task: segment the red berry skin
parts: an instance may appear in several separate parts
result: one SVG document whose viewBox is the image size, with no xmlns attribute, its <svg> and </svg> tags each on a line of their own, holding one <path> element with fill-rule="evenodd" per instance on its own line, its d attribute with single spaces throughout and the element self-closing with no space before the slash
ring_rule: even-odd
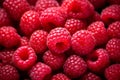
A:
<svg viewBox="0 0 120 80">
<path fill-rule="evenodd" d="M 107 2 L 111 5 L 116 4 L 120 5 L 120 0 L 107 0 Z"/>
<path fill-rule="evenodd" d="M 64 54 L 56 55 L 55 55 L 50 51 L 49 50 L 45 52 L 43 56 L 43 59 L 44 63 L 45 63 L 50 66 L 53 70 L 57 70 L 61 68 L 62 68 L 63 65 L 65 61 L 65 55 Z"/>
<path fill-rule="evenodd" d="M 107 68 L 106 68 L 105 72 L 105 76 L 107 80 L 120 80 L 120 64 L 114 64 L 112 65 Z"/>
<path fill-rule="evenodd" d="M 25 36 L 21 37 L 20 47 L 21 46 L 28 46 L 29 44 L 29 39 L 26 37 Z"/>
<path fill-rule="evenodd" d="M 29 36 L 36 30 L 41 28 L 40 23 L 41 25 L 39 18 L 39 13 L 38 13 L 34 11 L 31 10 L 26 12 L 22 15 L 20 22 L 20 28 L 24 35 Z"/>
<path fill-rule="evenodd" d="M 102 10 L 101 14 L 101 18 L 103 21 L 104 22 L 108 25 L 113 22 L 118 21 L 120 20 L 120 5 L 111 5 Z"/>
<path fill-rule="evenodd" d="M 4 65 L 7 64 L 13 64 L 12 58 L 14 53 L 14 50 L 2 50 L 0 53 L 0 57 L 2 61 L 2 62 Z"/>
<path fill-rule="evenodd" d="M 5 26 L 10 26 L 11 24 L 10 18 L 9 17 L 6 11 L 2 8 L 0 8 L 0 27 Z"/>
<path fill-rule="evenodd" d="M 71 42 L 72 48 L 77 54 L 81 56 L 85 56 L 89 54 L 94 48 L 96 43 L 95 44 L 95 39 L 90 31 L 84 30 L 80 30 L 78 31 L 72 35 Z"/>
<path fill-rule="evenodd" d="M 64 26 L 64 25 L 66 18 L 63 11 L 61 7 L 50 7 L 52 8 L 48 8 L 41 13 L 40 20 L 42 26 L 44 30 L 48 31 L 48 32 L 52 29 L 56 27 L 60 27 Z"/>
<path fill-rule="evenodd" d="M 51 80 L 72 80 L 70 79 L 66 76 L 66 75 L 62 73 L 60 73 L 53 75 L 53 76 Z"/>
<path fill-rule="evenodd" d="M 87 25 L 88 24 L 83 21 L 78 19 L 68 19 L 65 23 L 64 28 L 66 28 L 71 34 L 71 35 L 75 33 L 77 31 L 83 29 L 85 29 Z"/>
<path fill-rule="evenodd" d="M 11 26 L 4 26 L 0 28 L 0 44 L 6 48 L 10 48 L 18 46 L 20 43 L 20 35 L 17 33 L 16 29 Z"/>
<path fill-rule="evenodd" d="M 30 75 L 29 75 L 31 79 L 32 80 L 45 80 L 45 78 L 51 74 L 51 68 L 47 65 L 41 62 L 39 62 L 35 65 L 34 65 L 30 71 Z M 47 78 L 46 80 L 48 80 Z"/>
<path fill-rule="evenodd" d="M 15 20 L 19 21 L 24 12 L 28 11 L 30 8 L 30 7 L 29 3 L 25 0 L 6 0 L 3 2 L 3 6 L 11 17 Z"/>
<path fill-rule="evenodd" d="M 84 19 L 89 17 L 93 15 L 94 13 L 94 8 L 92 4 L 87 0 L 64 0 L 61 6 L 66 9 L 67 14 L 68 12 L 69 18 L 71 18 Z"/>
<path fill-rule="evenodd" d="M 37 0 L 36 4 L 35 5 L 35 9 L 38 13 L 39 12 L 40 15 L 41 13 L 41 12 L 48 8 L 53 7 L 59 7 L 59 3 L 55 0 Z"/>
<path fill-rule="evenodd" d="M 115 38 L 111 38 L 113 39 L 110 39 L 106 45 L 106 50 L 107 50 L 111 61 L 116 62 L 120 62 L 120 39 Z"/>
<path fill-rule="evenodd" d="M 87 65 L 85 61 L 80 57 L 76 55 L 72 55 L 69 57 L 68 58 L 65 62 L 63 67 L 64 71 L 65 74 L 71 78 L 78 78 L 79 77 L 86 72 L 87 68 Z"/>
<path fill-rule="evenodd" d="M 92 71 L 96 73 L 102 73 L 109 64 L 109 57 L 108 52 L 104 49 L 100 48 L 96 50 L 88 56 L 87 62 L 88 68 Z"/>
<path fill-rule="evenodd" d="M 119 38 L 120 40 L 120 21 L 117 21 L 109 25 L 108 29 L 107 30 L 108 34 L 110 38 Z"/>
<path fill-rule="evenodd" d="M 86 74 L 82 77 L 83 78 L 79 80 L 102 80 L 100 77 L 93 73 L 90 72 Z"/>
<path fill-rule="evenodd" d="M 48 33 L 46 31 L 40 30 L 36 30 L 35 33 L 34 31 L 32 35 L 31 35 L 29 43 L 32 48 L 34 49 L 37 54 L 39 54 L 45 51 L 47 48 L 46 41 L 47 43 L 47 37 Z"/>
<path fill-rule="evenodd" d="M 71 36 L 67 29 L 59 27 L 58 28 L 52 29 L 48 35 L 47 38 L 47 45 L 49 49 L 52 53 L 59 54 L 61 54 L 68 50 L 70 48 L 71 44 L 70 45 L 71 40 Z"/>
<path fill-rule="evenodd" d="M 13 62 L 15 66 L 21 70 L 26 70 L 31 68 L 35 63 L 37 59 L 37 57 L 34 51 L 31 47 L 27 46 L 23 46 L 21 47 L 20 47 L 14 52 L 13 57 Z"/>
<path fill-rule="evenodd" d="M 10 65 L 4 65 L 6 66 L 2 66 L 0 69 L 0 80 L 19 80 L 19 74 L 16 68 Z"/>
<path fill-rule="evenodd" d="M 92 32 L 92 33 L 96 40 L 96 45 L 101 45 L 105 44 L 108 40 L 107 28 L 106 30 L 104 23 L 101 21 L 95 21 L 97 22 L 93 22 L 93 23 L 89 25 L 87 30 Z M 101 37 L 102 37 L 102 38 L 101 39 Z"/>
</svg>

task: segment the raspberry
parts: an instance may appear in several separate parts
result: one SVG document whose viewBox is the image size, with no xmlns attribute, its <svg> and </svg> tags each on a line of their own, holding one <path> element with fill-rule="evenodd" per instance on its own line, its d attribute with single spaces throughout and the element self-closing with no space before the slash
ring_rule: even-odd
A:
<svg viewBox="0 0 120 80">
<path fill-rule="evenodd" d="M 37 1 L 38 0 L 27 0 L 30 5 L 35 5 Z"/>
<path fill-rule="evenodd" d="M 71 39 L 71 42 L 72 48 L 75 52 L 81 56 L 84 56 L 88 54 L 94 49 L 95 45 L 95 39 L 90 31 L 84 30 L 79 30 L 81 31 L 76 31 L 78 32 L 74 33 Z"/>
<path fill-rule="evenodd" d="M 104 4 L 105 6 L 106 0 L 88 0 L 91 2 L 95 9 L 103 8 Z"/>
<path fill-rule="evenodd" d="M 26 0 L 5 0 L 3 4 L 3 6 L 14 20 L 18 20 L 19 21 L 24 12 L 25 12 L 30 9 L 30 6 Z"/>
<path fill-rule="evenodd" d="M 94 8 L 92 4 L 87 0 L 64 0 L 62 4 L 62 7 L 65 8 L 70 18 L 74 18 L 83 19 L 87 18 L 94 14 Z"/>
<path fill-rule="evenodd" d="M 109 4 L 113 5 L 114 4 L 119 4 L 120 6 L 120 0 L 107 0 Z"/>
<path fill-rule="evenodd" d="M 120 64 L 114 64 L 112 65 L 107 68 L 106 68 L 105 72 L 105 76 L 107 80 L 120 80 Z"/>
<path fill-rule="evenodd" d="M 79 77 L 86 72 L 87 68 L 87 65 L 85 61 L 80 57 L 76 55 L 72 55 L 69 57 L 68 58 L 65 62 L 63 67 L 65 74 L 69 76 L 71 78 L 75 78 Z"/>
<path fill-rule="evenodd" d="M 93 53 L 88 56 L 87 63 L 89 69 L 94 72 L 99 73 L 103 72 L 105 68 L 109 65 L 109 57 L 108 52 L 104 49 L 100 49 L 102 48 L 95 50 Z"/>
<path fill-rule="evenodd" d="M 0 56 L 2 60 L 2 63 L 5 64 L 12 64 L 13 63 L 12 58 L 14 51 L 15 50 L 4 50 L 0 52 Z"/>
<path fill-rule="evenodd" d="M 59 28 L 52 29 L 48 35 L 47 38 L 47 45 L 49 49 L 52 53 L 59 54 L 63 53 L 69 49 L 70 47 L 71 36 L 67 29 L 59 27 Z"/>
<path fill-rule="evenodd" d="M 101 21 L 98 21 L 94 22 L 88 26 L 88 31 L 91 31 L 96 40 L 96 45 L 101 45 L 105 44 L 108 40 L 108 36 L 107 31 L 103 22 Z M 101 39 L 101 37 L 102 37 L 102 38 Z"/>
<path fill-rule="evenodd" d="M 36 12 L 31 10 L 26 12 L 22 15 L 20 22 L 20 26 L 21 30 L 23 33 L 24 34 L 27 36 L 30 36 L 35 30 L 40 29 L 40 27 L 39 14 Z"/>
<path fill-rule="evenodd" d="M 11 22 L 9 17 L 6 11 L 2 8 L 0 8 L 0 27 L 5 26 L 7 26 L 11 25 Z"/>
<path fill-rule="evenodd" d="M 47 47 L 46 43 L 47 39 L 47 36 L 49 34 L 45 31 L 41 30 L 36 30 L 38 31 L 33 32 L 33 34 L 31 35 L 29 43 L 31 47 L 35 50 L 36 53 L 41 53 L 45 51 Z"/>
<path fill-rule="evenodd" d="M 117 21 L 109 25 L 108 29 L 107 30 L 108 34 L 110 38 L 120 38 L 120 21 Z"/>
<path fill-rule="evenodd" d="M 15 67 L 14 67 L 10 65 L 7 65 L 3 66 L 0 70 L 0 79 L 3 80 L 19 80 L 19 76 L 18 72 Z"/>
<path fill-rule="evenodd" d="M 43 56 L 44 63 L 45 63 L 50 66 L 53 70 L 57 70 L 61 68 L 63 65 L 65 61 L 65 55 L 64 54 L 56 55 L 55 55 L 48 50 L 48 51 L 45 52 Z"/>
<path fill-rule="evenodd" d="M 41 25 L 42 25 L 44 30 L 49 31 L 54 28 L 57 27 L 62 27 L 63 26 L 65 22 L 65 18 L 63 14 L 64 12 L 63 13 L 61 9 L 63 8 L 57 7 L 50 7 L 52 8 L 48 8 L 42 12 L 40 17 Z"/>
<path fill-rule="evenodd" d="M 11 48 L 16 46 L 20 44 L 20 37 L 17 33 L 16 29 L 11 26 L 4 26 L 0 28 L 0 42 L 3 46 L 7 48 Z"/>
<path fill-rule="evenodd" d="M 20 47 L 14 52 L 13 57 L 13 62 L 17 68 L 19 68 L 21 70 L 26 70 L 32 67 L 34 64 L 37 58 L 37 57 L 34 51 L 31 47 L 25 46 L 21 46 L 23 47 Z"/>
<path fill-rule="evenodd" d="M 85 74 L 81 80 L 101 80 L 101 78 L 95 74 L 90 72 L 86 74 Z"/>
<path fill-rule="evenodd" d="M 114 62 L 120 62 L 120 39 L 112 38 L 114 39 L 110 39 L 106 45 L 106 49 L 108 52 L 110 59 L 111 60 Z"/>
<path fill-rule="evenodd" d="M 113 22 L 118 21 L 120 20 L 120 5 L 112 5 L 110 6 L 109 6 L 102 10 L 101 15 L 102 20 L 107 24 L 109 24 Z"/>
<path fill-rule="evenodd" d="M 21 46 L 25 46 L 29 45 L 29 39 L 26 37 L 25 36 L 21 37 L 20 47 Z"/>
<path fill-rule="evenodd" d="M 77 31 L 83 29 L 85 29 L 87 25 L 86 24 L 85 22 L 81 20 L 75 19 L 71 18 L 73 19 L 68 19 L 65 24 L 64 26 L 71 34 L 71 35 L 75 33 Z"/>
<path fill-rule="evenodd" d="M 59 5 L 57 1 L 55 0 L 37 0 L 35 7 L 35 10 L 41 14 L 41 12 L 48 8 L 53 7 L 59 7 Z"/>
<path fill-rule="evenodd" d="M 51 74 L 51 68 L 47 65 L 43 63 L 39 62 L 35 65 L 34 65 L 30 71 L 30 76 L 32 80 L 45 80 L 45 78 Z M 46 78 L 46 80 L 47 80 L 47 79 Z"/>
<path fill-rule="evenodd" d="M 53 75 L 53 76 L 51 80 L 70 80 L 66 75 L 62 73 L 60 73 Z"/>
</svg>

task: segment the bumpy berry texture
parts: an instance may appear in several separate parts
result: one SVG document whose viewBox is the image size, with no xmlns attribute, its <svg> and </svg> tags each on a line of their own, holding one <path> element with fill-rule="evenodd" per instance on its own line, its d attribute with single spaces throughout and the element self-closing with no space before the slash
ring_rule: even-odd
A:
<svg viewBox="0 0 120 80">
<path fill-rule="evenodd" d="M 16 68 L 10 65 L 4 65 L 6 66 L 2 66 L 0 69 L 0 79 L 3 80 L 19 80 L 19 74 Z"/>
<path fill-rule="evenodd" d="M 63 54 L 58 55 L 54 55 L 51 51 L 46 51 L 43 56 L 43 59 L 44 63 L 45 63 L 50 66 L 53 70 L 57 70 L 61 68 L 62 68 L 63 65 L 65 61 L 65 55 Z"/>
<path fill-rule="evenodd" d="M 109 25 L 108 29 L 107 30 L 108 34 L 110 38 L 120 38 L 120 21 L 117 21 Z"/>
<path fill-rule="evenodd" d="M 110 57 L 110 61 L 111 60 L 114 62 L 120 62 L 120 39 L 112 38 L 114 39 L 110 39 L 106 45 L 106 50 L 107 50 Z"/>
<path fill-rule="evenodd" d="M 83 29 L 85 29 L 87 25 L 88 24 L 84 23 L 86 22 L 78 19 L 68 19 L 65 24 L 64 26 L 71 34 L 71 35 L 75 33 L 77 31 Z"/>
<path fill-rule="evenodd" d="M 105 44 L 108 40 L 108 36 L 107 31 L 103 22 L 101 21 L 95 21 L 97 22 L 93 22 L 93 23 L 89 25 L 87 30 L 92 32 L 92 33 L 96 40 L 96 45 L 101 45 Z M 101 37 L 102 37 L 102 38 L 101 39 Z"/>
<path fill-rule="evenodd" d="M 31 10 L 26 12 L 22 15 L 20 22 L 20 28 L 24 35 L 29 36 L 30 35 L 36 30 L 41 28 L 40 23 L 39 17 L 39 13 L 38 13 L 34 11 Z"/>
<path fill-rule="evenodd" d="M 87 68 L 87 65 L 85 61 L 80 57 L 76 55 L 72 55 L 69 57 L 68 58 L 65 62 L 63 67 L 65 74 L 71 78 L 75 78 L 79 77 L 86 72 Z"/>
<path fill-rule="evenodd" d="M 95 44 L 95 39 L 91 32 L 86 30 L 82 30 L 78 31 L 72 35 L 71 42 L 72 48 L 78 55 L 83 56 L 87 55 L 94 49 L 96 42 Z"/>
<path fill-rule="evenodd" d="M 64 24 L 66 17 L 64 17 L 64 14 L 62 12 L 62 8 L 58 7 L 50 7 L 52 8 L 48 8 L 41 13 L 40 17 L 40 21 L 42 26 L 44 30 L 49 31 L 54 28 L 57 27 L 62 27 Z"/>
<path fill-rule="evenodd" d="M 33 32 L 33 34 L 31 35 L 29 43 L 31 47 L 35 50 L 35 52 L 40 54 L 40 53 L 44 52 L 47 48 L 46 42 L 48 33 L 46 31 L 40 30 L 36 30 L 38 31 Z"/>
<path fill-rule="evenodd" d="M 20 20 L 20 19 L 24 12 L 25 12 L 30 9 L 30 6 L 26 0 L 5 0 L 3 4 L 3 6 L 11 17 L 15 20 Z"/>
<path fill-rule="evenodd" d="M 37 0 L 35 7 L 35 9 L 38 13 L 39 12 L 40 15 L 41 13 L 41 12 L 48 8 L 53 7 L 59 7 L 59 3 L 55 0 Z"/>
<path fill-rule="evenodd" d="M 64 28 L 59 27 L 59 28 L 52 29 L 48 35 L 47 38 L 47 45 L 50 51 L 56 54 L 60 54 L 63 53 L 69 49 L 71 45 L 70 43 L 71 41 L 71 36 L 68 30 Z"/>
<path fill-rule="evenodd" d="M 26 37 L 25 36 L 21 37 L 20 47 L 21 46 L 28 46 L 29 44 L 29 39 Z"/>
<path fill-rule="evenodd" d="M 101 13 L 101 17 L 103 21 L 107 24 L 109 24 L 118 20 L 119 22 L 120 18 L 120 5 L 111 5 L 109 6 L 104 9 L 103 10 Z"/>
<path fill-rule="evenodd" d="M 88 56 L 87 62 L 88 68 L 92 71 L 96 73 L 100 73 L 104 72 L 104 70 L 109 64 L 109 57 L 108 52 L 104 49 L 98 49 L 96 50 Z"/>
<path fill-rule="evenodd" d="M 54 74 L 51 80 L 70 80 L 66 75 L 62 73 L 59 73 L 55 75 Z"/>
<path fill-rule="evenodd" d="M 112 65 L 107 68 L 106 68 L 105 72 L 105 76 L 107 80 L 120 80 L 120 64 L 114 64 Z"/>
<path fill-rule="evenodd" d="M 45 80 L 45 78 L 51 74 L 51 68 L 47 65 L 43 63 L 39 62 L 35 65 L 34 65 L 30 71 L 30 74 L 31 80 Z M 37 76 L 37 77 L 36 78 L 36 76 Z M 47 79 L 46 78 L 46 80 L 47 80 Z"/>
<path fill-rule="evenodd" d="M 69 17 L 72 18 L 84 19 L 89 17 L 94 14 L 94 8 L 92 4 L 87 0 L 64 0 L 62 4 L 62 7 L 66 9 L 66 13 L 67 12 Z"/>
<path fill-rule="evenodd" d="M 86 74 L 85 74 L 81 80 L 101 80 L 101 78 L 95 74 L 90 72 Z"/>
<path fill-rule="evenodd" d="M 16 46 L 20 44 L 20 36 L 17 32 L 16 29 L 11 26 L 4 26 L 0 28 L 0 44 L 5 47 L 7 48 L 11 48 Z"/>
<path fill-rule="evenodd" d="M 14 53 L 13 58 L 13 62 L 15 66 L 21 70 L 26 70 L 30 68 L 35 64 L 37 57 L 34 50 L 30 47 L 28 46 L 21 46 L 23 47 L 19 47 Z"/>
</svg>

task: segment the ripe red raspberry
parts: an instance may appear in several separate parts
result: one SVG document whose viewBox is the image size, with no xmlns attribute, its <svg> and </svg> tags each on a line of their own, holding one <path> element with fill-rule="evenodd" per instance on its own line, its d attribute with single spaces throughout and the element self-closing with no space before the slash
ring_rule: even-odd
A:
<svg viewBox="0 0 120 80">
<path fill-rule="evenodd" d="M 82 77 L 83 78 L 79 80 L 102 80 L 100 77 L 93 73 L 90 72 L 86 74 Z"/>
<path fill-rule="evenodd" d="M 11 22 L 9 17 L 6 11 L 2 8 L 0 8 L 0 27 L 5 26 L 7 26 L 11 25 Z"/>
<path fill-rule="evenodd" d="M 0 45 L 1 43 L 4 47 L 9 48 L 11 48 L 19 45 L 20 43 L 20 37 L 16 30 L 16 29 L 11 26 L 4 26 L 0 28 Z"/>
<path fill-rule="evenodd" d="M 63 8 L 57 7 L 50 7 L 52 8 L 48 8 L 42 12 L 40 17 L 41 25 L 42 25 L 44 30 L 49 31 L 54 28 L 57 27 L 62 27 L 64 25 L 65 21 L 66 16 L 65 18 L 64 15 L 61 9 Z"/>
<path fill-rule="evenodd" d="M 35 10 L 41 14 L 41 12 L 48 8 L 53 7 L 59 7 L 59 5 L 57 1 L 55 0 L 37 0 L 35 7 Z"/>
<path fill-rule="evenodd" d="M 109 24 L 115 21 L 119 21 L 120 19 L 120 5 L 112 5 L 110 6 L 109 6 L 104 9 L 103 10 L 101 13 L 101 17 L 103 21 L 107 24 Z"/>
<path fill-rule="evenodd" d="M 84 19 L 89 17 L 94 14 L 94 8 L 92 4 L 87 0 L 64 0 L 62 4 L 62 7 L 65 8 L 70 18 Z"/>
<path fill-rule="evenodd" d="M 88 54 L 94 49 L 95 45 L 95 39 L 90 31 L 85 30 L 82 30 L 78 31 L 72 35 L 71 42 L 72 48 L 75 52 L 81 56 L 84 56 Z"/>
<path fill-rule="evenodd" d="M 15 50 L 4 50 L 0 52 L 0 57 L 2 61 L 3 64 L 13 64 L 12 58 L 14 51 Z"/>
<path fill-rule="evenodd" d="M 77 19 L 75 19 L 71 18 L 73 19 L 68 19 L 65 24 L 64 26 L 71 34 L 71 35 L 75 33 L 77 31 L 83 29 L 85 29 L 87 25 L 84 21 Z"/>
<path fill-rule="evenodd" d="M 117 21 L 109 25 L 108 29 L 107 30 L 108 34 L 110 38 L 120 38 L 120 21 Z"/>
<path fill-rule="evenodd" d="M 3 4 L 3 6 L 14 20 L 18 20 L 19 21 L 24 12 L 25 12 L 30 9 L 30 6 L 26 0 L 5 0 Z"/>
<path fill-rule="evenodd" d="M 60 73 L 53 75 L 53 76 L 51 80 L 70 80 L 66 75 L 62 73 Z"/>
<path fill-rule="evenodd" d="M 91 31 L 96 40 L 96 45 L 101 45 L 105 44 L 108 40 L 108 36 L 107 31 L 103 22 L 101 21 L 98 21 L 94 22 L 88 26 L 88 31 Z M 102 37 L 102 38 L 101 39 L 101 37 Z"/>
<path fill-rule="evenodd" d="M 67 29 L 59 27 L 59 28 L 52 29 L 48 35 L 47 38 L 47 45 L 49 49 L 52 53 L 59 54 L 63 53 L 70 48 L 71 36 Z"/>
<path fill-rule="evenodd" d="M 43 56 L 44 63 L 45 63 L 50 66 L 53 70 L 57 70 L 61 68 L 63 65 L 65 61 L 65 55 L 64 54 L 56 55 L 55 55 L 50 51 L 49 50 L 45 52 Z"/>
<path fill-rule="evenodd" d="M 109 57 L 108 52 L 104 49 L 100 49 L 102 48 L 95 50 L 93 53 L 88 56 L 87 62 L 88 68 L 92 71 L 96 73 L 102 73 L 104 70 L 109 64 Z"/>
<path fill-rule="evenodd" d="M 106 4 L 106 0 L 88 0 L 91 2 L 95 9 L 104 8 L 102 7 Z"/>
<path fill-rule="evenodd" d="M 26 70 L 32 67 L 36 61 L 37 57 L 34 51 L 31 47 L 25 46 L 21 46 L 23 47 L 19 47 L 14 53 L 13 56 L 13 62 L 16 67 L 22 70 Z"/>
<path fill-rule="evenodd" d="M 72 55 L 69 57 L 68 58 L 65 62 L 63 67 L 65 74 L 71 78 L 75 78 L 79 77 L 86 72 L 87 68 L 87 65 L 85 61 L 80 57 L 76 55 Z"/>
<path fill-rule="evenodd" d="M 31 79 L 32 80 L 45 80 L 45 78 L 51 74 L 51 68 L 47 65 L 43 63 L 39 62 L 35 65 L 34 65 L 30 71 L 30 75 L 29 75 Z M 48 80 L 47 78 L 46 80 Z"/>
<path fill-rule="evenodd" d="M 106 49 L 108 52 L 110 59 L 115 62 L 120 62 L 120 39 L 112 38 L 114 39 L 110 39 L 106 45 Z"/>
<path fill-rule="evenodd" d="M 120 0 L 107 0 L 109 4 L 113 5 L 114 4 L 119 4 L 120 6 Z"/>
<path fill-rule="evenodd" d="M 107 80 L 120 80 L 120 64 L 114 64 L 112 65 L 107 68 L 106 68 L 105 72 L 105 76 Z"/>
<path fill-rule="evenodd" d="M 0 80 L 19 80 L 19 76 L 18 72 L 16 68 L 10 65 L 4 65 L 6 66 L 2 66 L 0 69 Z"/>
<path fill-rule="evenodd" d="M 29 45 L 29 39 L 26 37 L 25 36 L 21 37 L 20 47 L 21 46 L 25 46 Z"/>
<path fill-rule="evenodd" d="M 21 30 L 22 31 L 24 35 L 29 36 L 35 31 L 35 30 L 40 29 L 41 26 L 39 25 L 41 24 L 39 20 L 39 13 L 38 13 L 34 11 L 30 10 L 30 11 L 25 12 L 21 18 L 20 22 L 20 26 Z"/>
<path fill-rule="evenodd" d="M 31 35 L 29 43 L 31 47 L 35 50 L 36 53 L 40 53 L 44 52 L 47 48 L 46 41 L 47 43 L 47 37 L 48 33 L 46 31 L 40 30 L 36 30 L 38 31 L 33 32 L 33 34 Z"/>
</svg>

